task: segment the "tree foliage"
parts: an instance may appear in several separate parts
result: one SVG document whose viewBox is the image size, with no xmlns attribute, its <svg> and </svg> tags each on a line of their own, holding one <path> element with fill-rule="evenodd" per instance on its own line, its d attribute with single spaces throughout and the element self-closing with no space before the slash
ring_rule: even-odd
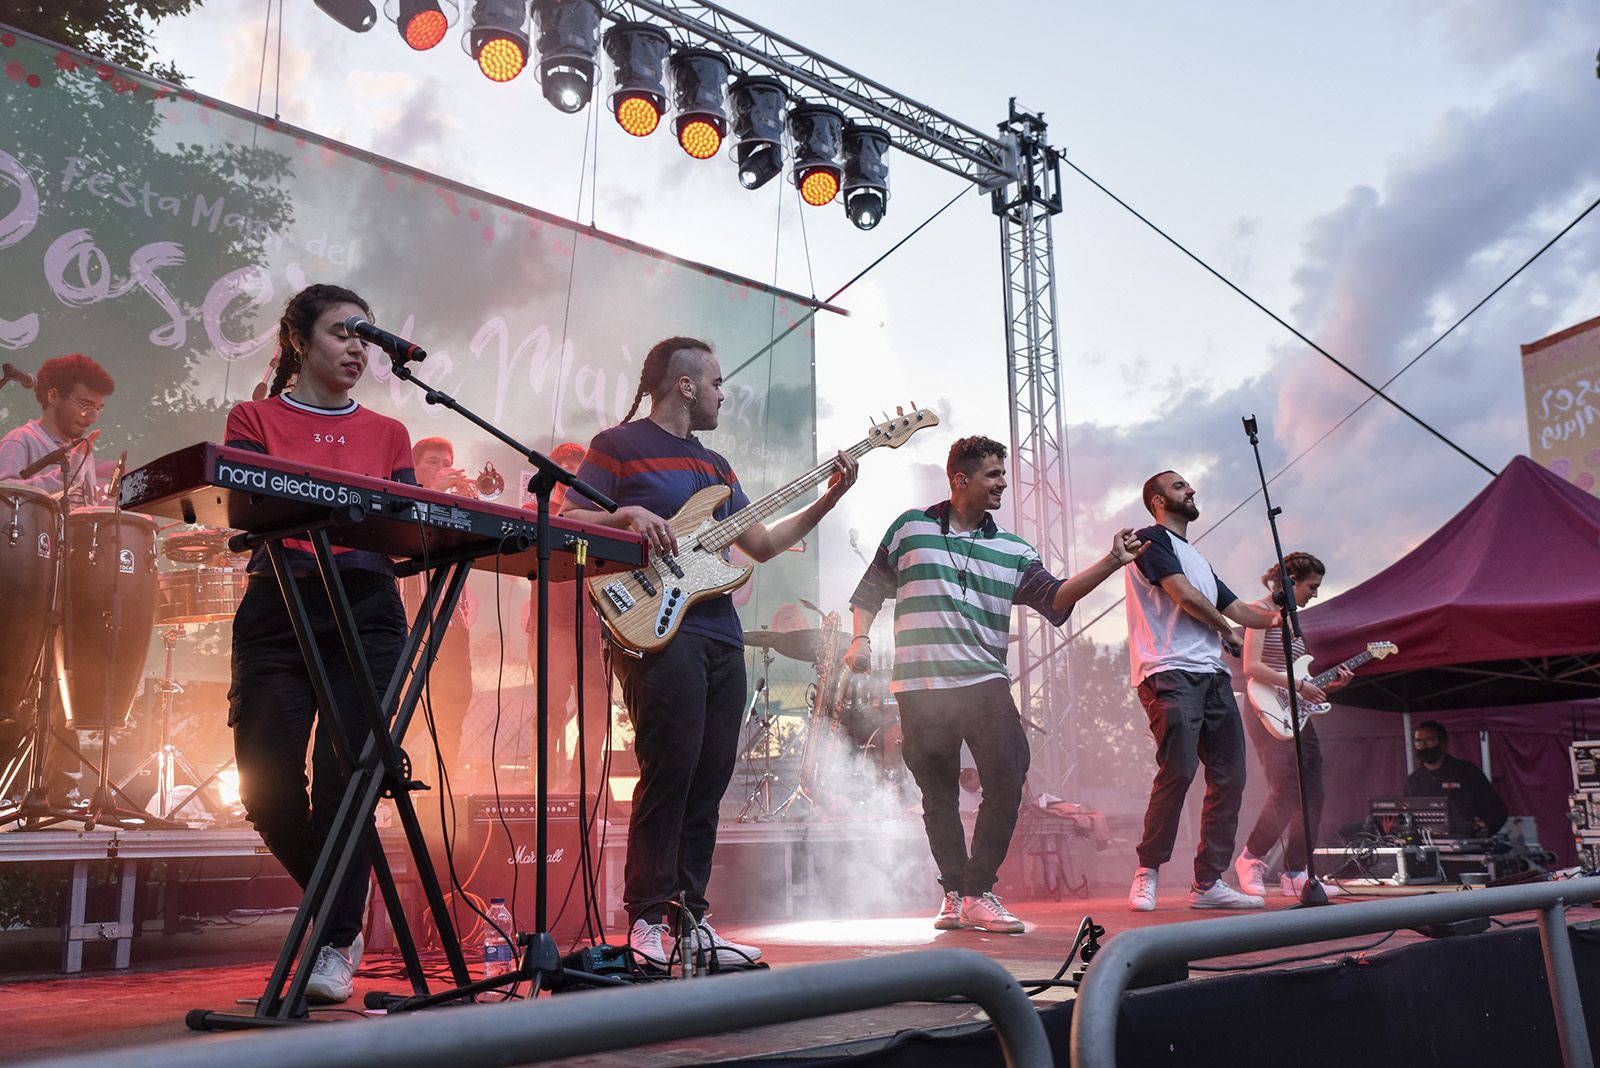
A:
<svg viewBox="0 0 1600 1068">
<path fill-rule="evenodd" d="M 182 83 L 183 75 L 172 63 L 156 62 L 150 37 L 154 24 L 162 19 L 183 15 L 199 5 L 202 0 L 0 0 L 0 22 L 171 82 Z"/>
</svg>

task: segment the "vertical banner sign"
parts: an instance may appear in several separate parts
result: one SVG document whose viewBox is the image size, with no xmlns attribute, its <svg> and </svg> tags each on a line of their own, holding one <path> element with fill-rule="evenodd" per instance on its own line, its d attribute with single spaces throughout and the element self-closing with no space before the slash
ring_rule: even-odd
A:
<svg viewBox="0 0 1600 1068">
<path fill-rule="evenodd" d="M 417 374 L 531 446 L 548 452 L 563 441 L 582 443 L 620 419 L 633 399 L 643 354 L 657 341 L 677 334 L 707 339 L 728 368 L 762 354 L 729 388 L 720 428 L 703 439 L 727 457 L 753 500 L 815 464 L 814 331 L 805 327 L 771 340 L 815 310 L 813 302 L 618 238 L 125 71 L 0 26 L 0 357 L 29 372 L 56 355 L 81 351 L 103 364 L 116 381 L 96 448 L 101 459 L 127 450 L 131 467 L 194 442 L 221 438 L 227 411 L 267 376 L 285 301 L 308 282 L 345 284 L 369 300 L 378 324 L 430 350 Z M 527 462 L 393 375 L 376 352 L 354 399 L 407 424 L 413 440 L 444 436 L 469 477 L 490 462 L 508 481 L 501 503 L 517 503 Z M 765 623 L 777 605 L 817 594 L 816 554 L 786 553 L 764 567 L 741 607 L 748 627 Z M 523 659 L 521 615 L 528 583 L 474 577 L 480 600 L 473 636 L 493 638 L 509 663 Z M 0 391 L 0 433 L 39 414 L 32 393 L 13 384 Z M 216 655 L 185 655 L 193 676 L 226 678 L 227 642 L 202 635 L 190 643 Z"/>
<path fill-rule="evenodd" d="M 1521 346 L 1529 436 L 1529 456 L 1537 462 L 1589 493 L 1600 493 L 1600 317 L 1576 325 L 1532 343 Z"/>
</svg>

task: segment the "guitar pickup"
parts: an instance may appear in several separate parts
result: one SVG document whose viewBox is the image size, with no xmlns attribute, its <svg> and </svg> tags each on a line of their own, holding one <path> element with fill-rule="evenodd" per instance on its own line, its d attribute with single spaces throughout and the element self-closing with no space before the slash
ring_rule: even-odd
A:
<svg viewBox="0 0 1600 1068">
<path fill-rule="evenodd" d="M 643 590 L 647 596 L 655 596 L 657 592 L 655 585 L 651 582 L 647 573 L 642 570 L 635 570 L 630 573 Z"/>
<path fill-rule="evenodd" d="M 605 585 L 602 590 L 618 612 L 626 612 L 635 606 L 635 600 L 622 584 L 614 581 Z"/>
<path fill-rule="evenodd" d="M 661 553 L 659 559 L 675 577 L 681 579 L 685 577 L 685 573 L 674 557 L 671 553 Z"/>
</svg>

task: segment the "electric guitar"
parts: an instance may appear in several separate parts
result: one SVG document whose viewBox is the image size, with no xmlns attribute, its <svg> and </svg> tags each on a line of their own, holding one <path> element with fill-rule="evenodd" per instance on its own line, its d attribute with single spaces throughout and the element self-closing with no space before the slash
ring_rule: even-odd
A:
<svg viewBox="0 0 1600 1068">
<path fill-rule="evenodd" d="M 586 584 L 603 622 L 617 643 L 638 654 L 658 651 L 674 637 L 689 606 L 741 587 L 754 571 L 753 563 L 734 563 L 723 555 L 731 545 L 756 523 L 829 479 L 835 467 L 832 458 L 725 519 L 717 520 L 712 516 L 732 492 L 729 485 L 713 485 L 696 492 L 668 522 L 680 546 L 677 553 L 648 550 L 645 564 L 639 569 L 591 578 Z M 858 459 L 873 449 L 885 446 L 895 449 L 916 432 L 939 424 L 936 414 L 913 406 L 909 414 L 899 407 L 895 417 L 873 425 L 867 436 L 844 451 Z"/>
<path fill-rule="evenodd" d="M 1284 687 L 1272 685 L 1251 679 L 1247 684 L 1247 692 L 1265 728 L 1279 740 L 1292 740 L 1294 731 L 1288 690 Z M 1356 669 L 1374 659 L 1382 659 L 1398 651 L 1398 646 L 1388 642 L 1369 643 L 1366 650 L 1337 666 L 1308 679 L 1312 684 L 1320 688 L 1333 681 L 1341 669 Z M 1320 702 L 1314 703 L 1301 699 L 1299 703 L 1302 728 L 1309 716 L 1326 713 L 1332 708 L 1331 703 Z M 1294 671 L 1297 678 L 1305 678 L 1313 658 L 1308 653 L 1294 660 Z"/>
</svg>

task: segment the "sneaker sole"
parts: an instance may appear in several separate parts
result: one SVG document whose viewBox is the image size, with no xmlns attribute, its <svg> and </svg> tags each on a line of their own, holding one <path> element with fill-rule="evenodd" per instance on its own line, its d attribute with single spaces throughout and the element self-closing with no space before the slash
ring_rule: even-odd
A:
<svg viewBox="0 0 1600 1068">
<path fill-rule="evenodd" d="M 1201 903 L 1190 900 L 1189 908 L 1201 910 L 1207 909 L 1220 910 L 1258 910 L 1264 908 L 1264 903 Z"/>
<path fill-rule="evenodd" d="M 1016 934 L 1025 933 L 1027 927 L 1020 922 L 1016 925 L 983 925 L 968 921 L 962 925 L 968 928 L 991 933 L 1001 933 Z"/>
<path fill-rule="evenodd" d="M 933 927 L 937 930 L 959 930 L 965 925 L 959 920 L 936 919 L 933 923 Z"/>
</svg>

